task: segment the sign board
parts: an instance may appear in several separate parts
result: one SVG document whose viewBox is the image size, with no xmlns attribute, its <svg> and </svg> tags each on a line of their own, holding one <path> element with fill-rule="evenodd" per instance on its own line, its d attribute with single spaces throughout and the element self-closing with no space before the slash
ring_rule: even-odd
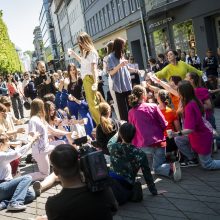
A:
<svg viewBox="0 0 220 220">
<path fill-rule="evenodd" d="M 156 22 L 149 25 L 149 29 L 151 29 L 162 25 L 172 21 L 174 19 L 171 17 L 167 17 L 169 18 L 166 18 Z"/>
</svg>

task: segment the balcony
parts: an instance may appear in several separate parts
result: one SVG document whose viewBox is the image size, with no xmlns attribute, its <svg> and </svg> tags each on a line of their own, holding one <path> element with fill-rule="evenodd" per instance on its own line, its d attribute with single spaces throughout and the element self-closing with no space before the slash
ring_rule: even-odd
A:
<svg viewBox="0 0 220 220">
<path fill-rule="evenodd" d="M 145 3 L 147 11 L 148 11 L 161 7 L 173 2 L 178 1 L 180 0 L 145 0 Z"/>
</svg>

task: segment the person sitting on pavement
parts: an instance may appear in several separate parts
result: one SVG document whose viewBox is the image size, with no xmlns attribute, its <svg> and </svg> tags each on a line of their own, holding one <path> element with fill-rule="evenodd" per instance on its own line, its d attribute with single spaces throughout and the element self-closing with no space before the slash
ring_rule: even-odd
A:
<svg viewBox="0 0 220 220">
<path fill-rule="evenodd" d="M 176 181 L 179 181 L 181 178 L 181 171 L 179 162 L 177 161 L 173 163 L 165 163 L 166 159 L 165 158 L 165 151 L 166 143 L 164 134 L 167 124 L 168 124 L 159 108 L 156 104 L 150 103 L 146 103 L 146 97 L 147 97 L 145 88 L 139 85 L 138 85 L 133 88 L 132 93 L 129 97 L 129 103 L 132 108 L 129 112 L 128 117 L 128 121 L 135 126 L 136 130 L 135 135 L 131 143 L 138 148 L 140 148 L 147 154 L 148 158 L 152 158 L 154 160 L 150 162 L 150 167 L 152 162 L 152 168 L 156 174 L 171 177 Z"/>
<path fill-rule="evenodd" d="M 129 201 L 132 195 L 132 191 L 138 171 L 141 168 L 145 180 L 148 186 L 149 191 L 154 195 L 158 195 L 150 169 L 148 165 L 148 161 L 146 155 L 142 150 L 135 147 L 131 142 L 135 135 L 136 129 L 132 124 L 128 123 L 124 123 L 120 128 L 118 132 L 109 140 L 108 144 L 108 148 L 110 155 L 110 170 L 109 174 L 114 181 L 112 185 L 112 189 L 115 196 L 119 204 L 122 205 Z"/>
<path fill-rule="evenodd" d="M 20 211 L 26 209 L 25 203 L 31 202 L 35 199 L 35 195 L 34 191 L 29 188 L 33 178 L 29 175 L 20 176 L 13 179 L 11 169 L 10 162 L 21 157 L 23 155 L 29 150 L 30 150 L 31 146 L 36 140 L 39 136 L 39 133 L 35 133 L 35 135 L 30 139 L 28 144 L 21 147 L 16 147 L 14 151 L 10 149 L 10 143 L 7 135 L 3 134 L 0 135 L 0 210 L 6 209 L 10 211 Z"/>
<path fill-rule="evenodd" d="M 213 142 L 213 133 L 211 125 L 208 123 L 204 117 L 204 108 L 202 104 L 198 99 L 195 94 L 193 86 L 187 81 L 182 81 L 178 87 L 178 91 L 182 101 L 184 121 L 183 126 L 184 129 L 179 132 L 173 132 L 171 136 L 175 137 L 175 141 L 178 147 L 182 154 L 186 156 L 188 160 L 185 164 L 182 164 L 182 166 L 193 166 L 198 165 L 198 161 L 196 157 L 195 152 L 197 154 L 200 161 L 202 167 L 209 170 L 220 169 L 220 160 L 216 160 L 212 159 L 211 155 L 211 151 Z"/>
<path fill-rule="evenodd" d="M 117 202 L 111 190 L 111 188 L 107 188 L 102 191 L 96 192 L 90 192 L 86 184 L 82 182 L 81 177 L 81 173 L 79 165 L 79 155 L 76 149 L 70 145 L 66 144 L 57 146 L 52 152 L 50 156 L 50 160 L 53 167 L 54 172 L 59 178 L 63 187 L 60 193 L 51 197 L 49 197 L 46 203 L 46 211 L 47 217 L 41 219 L 55 220 L 62 219 L 68 220 L 77 219 L 85 219 L 108 220 L 112 220 L 113 212 L 116 212 L 118 208 Z"/>
<path fill-rule="evenodd" d="M 104 154 L 109 155 L 109 152 L 107 146 L 108 142 L 111 138 L 111 137 L 115 135 L 115 134 L 118 130 L 119 126 L 119 121 L 115 120 L 111 118 L 111 107 L 108 103 L 104 102 L 103 102 L 99 104 L 100 120 L 100 124 L 97 126 L 96 131 L 96 135 L 97 147 L 101 149 L 102 150 Z"/>
</svg>

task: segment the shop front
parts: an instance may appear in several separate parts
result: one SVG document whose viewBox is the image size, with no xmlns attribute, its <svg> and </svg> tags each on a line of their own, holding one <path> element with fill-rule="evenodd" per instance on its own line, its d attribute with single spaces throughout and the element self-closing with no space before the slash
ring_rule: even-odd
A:
<svg viewBox="0 0 220 220">
<path fill-rule="evenodd" d="M 204 57 L 207 48 L 211 48 L 215 53 L 220 45 L 220 1 L 215 1 L 216 4 L 212 4 L 208 1 L 202 0 L 193 0 L 181 5 L 181 4 L 172 8 L 172 4 L 170 4 L 169 8 L 161 7 L 161 10 L 158 9 L 150 12 L 150 16 L 146 16 L 146 26 L 148 41 L 148 46 L 150 53 L 151 57 L 156 57 L 157 54 L 161 53 L 165 53 L 167 50 L 172 49 L 176 50 L 179 49 L 184 52 L 188 53 L 191 48 L 194 48 L 199 56 L 202 58 Z"/>
</svg>

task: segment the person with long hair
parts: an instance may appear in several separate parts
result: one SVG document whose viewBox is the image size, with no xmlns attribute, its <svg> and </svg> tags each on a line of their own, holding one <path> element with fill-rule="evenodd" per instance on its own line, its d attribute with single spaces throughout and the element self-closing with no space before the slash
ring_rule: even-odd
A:
<svg viewBox="0 0 220 220">
<path fill-rule="evenodd" d="M 213 108 L 210 95 L 208 89 L 204 87 L 201 86 L 201 81 L 202 79 L 198 76 L 199 75 L 193 72 L 189 72 L 191 73 L 187 73 L 185 80 L 189 81 L 193 87 L 195 92 L 196 97 L 202 102 L 205 112 L 205 116 L 208 121 L 212 124 L 213 128 L 216 128 L 214 115 L 213 112 Z"/>
<path fill-rule="evenodd" d="M 14 113 L 14 114 L 17 119 L 22 118 L 20 119 L 24 118 L 24 111 L 21 98 L 17 88 L 16 83 L 11 74 L 8 74 L 7 77 L 7 81 L 6 79 L 7 85 L 6 83 L 9 92 L 9 96 L 10 96 Z"/>
<path fill-rule="evenodd" d="M 115 93 L 118 106 L 119 113 L 120 115 L 120 119 L 123 120 L 127 121 L 129 108 L 128 97 L 131 93 L 132 87 L 130 73 L 127 66 L 128 62 L 124 57 L 125 41 L 124 39 L 120 38 L 116 38 L 114 41 L 113 49 L 112 53 L 108 56 L 108 69 L 109 73 L 112 78 L 113 82 L 113 90 Z"/>
<path fill-rule="evenodd" d="M 183 80 L 184 79 L 187 73 L 190 72 L 194 72 L 201 76 L 202 76 L 202 71 L 201 71 L 190 65 L 180 60 L 178 60 L 178 54 L 177 52 L 173 50 L 169 50 L 167 53 L 167 56 L 169 64 L 166 66 L 161 70 L 156 73 L 157 77 L 160 79 L 164 79 L 169 80 L 170 77 L 174 75 L 180 76 Z"/>
<path fill-rule="evenodd" d="M 200 161 L 202 167 L 209 170 L 220 169 L 220 160 L 213 160 L 211 156 L 211 152 L 213 141 L 213 134 L 212 132 L 206 123 L 204 119 L 204 107 L 202 103 L 198 99 L 195 94 L 193 86 L 187 81 L 183 81 L 178 85 L 178 90 L 181 100 L 183 107 L 183 114 L 184 118 L 183 131 L 175 132 L 171 135 L 175 137 L 175 141 L 179 149 L 183 155 L 187 157 L 188 161 L 187 166 L 199 165 L 198 164 L 195 153 L 197 154 Z"/>
<path fill-rule="evenodd" d="M 168 124 L 165 130 L 164 135 L 166 138 L 166 158 L 172 161 L 173 160 L 175 160 L 177 156 L 177 151 L 178 149 L 175 143 L 174 138 L 169 138 L 167 134 L 167 131 L 171 130 L 174 131 L 180 131 L 181 129 L 181 128 L 178 116 L 176 112 L 176 111 L 169 107 L 170 105 L 170 99 L 169 92 L 163 89 L 160 89 L 157 94 L 157 98 L 158 106 Z"/>
<path fill-rule="evenodd" d="M 107 146 L 108 142 L 111 138 L 111 137 L 115 135 L 115 134 L 118 130 L 119 126 L 119 122 L 117 120 L 113 120 L 111 117 L 111 108 L 108 103 L 104 102 L 103 102 L 99 104 L 100 120 L 100 124 L 97 126 L 96 131 L 96 135 L 97 147 L 101 149 L 102 149 L 103 153 L 109 155 L 109 152 Z"/>
<path fill-rule="evenodd" d="M 129 97 L 129 103 L 132 108 L 128 114 L 128 118 L 129 122 L 135 126 L 136 132 L 132 141 L 132 144 L 138 148 L 141 148 L 145 152 L 152 163 L 153 169 L 156 174 L 167 176 L 171 176 L 175 181 L 179 181 L 181 178 L 181 171 L 179 162 L 175 162 L 170 164 L 165 163 L 165 147 L 166 145 L 164 133 L 167 125 L 167 122 L 164 117 L 162 113 L 157 105 L 152 103 L 146 103 L 146 89 L 139 85 L 137 85 L 133 88 L 132 93 Z"/>
<path fill-rule="evenodd" d="M 111 52 L 112 54 L 113 49 L 114 41 L 109 41 L 111 42 L 108 42 L 106 46 L 106 50 L 107 54 L 106 55 L 103 59 L 103 67 L 104 73 L 105 71 L 108 75 L 108 81 L 109 91 L 113 100 L 113 106 L 117 119 L 120 120 L 120 114 L 119 114 L 117 102 L 115 93 L 113 89 L 113 82 L 112 78 L 109 74 L 108 67 L 108 57 Z"/>
<path fill-rule="evenodd" d="M 83 94 L 83 83 L 82 79 L 78 76 L 78 72 L 76 67 L 73 63 L 69 63 L 71 64 L 68 64 L 67 72 L 67 76 L 63 81 L 62 79 L 59 86 L 59 90 L 56 95 L 56 100 L 58 95 L 59 97 L 60 95 L 60 106 L 62 109 L 66 107 L 68 107 L 70 115 L 75 117 L 77 121 L 80 115 L 81 118 L 87 118 L 87 122 L 85 125 L 85 127 L 87 135 L 91 136 L 92 131 L 94 127 L 91 115 L 89 111 L 88 103 L 85 100 Z M 95 95 L 96 101 L 97 102 L 98 102 L 96 97 Z"/>
<path fill-rule="evenodd" d="M 31 110 L 30 114 L 31 118 L 28 125 L 29 126 L 28 131 L 29 135 L 33 137 L 34 133 L 38 131 L 40 133 L 40 137 L 32 146 L 32 154 L 37 163 L 39 171 L 31 174 L 33 181 L 37 180 L 41 180 L 48 176 L 50 172 L 50 165 L 48 156 L 53 149 L 62 142 L 49 142 L 48 134 L 49 132 L 53 135 L 67 135 L 71 133 L 69 132 L 68 132 L 53 128 L 46 122 L 45 117 L 45 110 L 44 103 L 41 99 L 37 98 L 32 101 L 31 106 Z"/>
<path fill-rule="evenodd" d="M 98 66 L 98 54 L 95 48 L 91 38 L 87 33 L 83 32 L 77 37 L 79 48 L 80 48 L 81 56 L 77 54 L 72 50 L 68 50 L 69 55 L 72 55 L 81 65 L 81 69 L 80 71 L 81 77 L 83 81 L 83 85 L 85 93 L 87 103 L 88 103 L 90 113 L 91 113 L 92 117 L 96 124 L 97 126 L 99 123 L 100 117 L 97 105 L 96 94 L 97 89 L 98 85 L 97 83 L 98 73 L 97 64 Z"/>
</svg>

